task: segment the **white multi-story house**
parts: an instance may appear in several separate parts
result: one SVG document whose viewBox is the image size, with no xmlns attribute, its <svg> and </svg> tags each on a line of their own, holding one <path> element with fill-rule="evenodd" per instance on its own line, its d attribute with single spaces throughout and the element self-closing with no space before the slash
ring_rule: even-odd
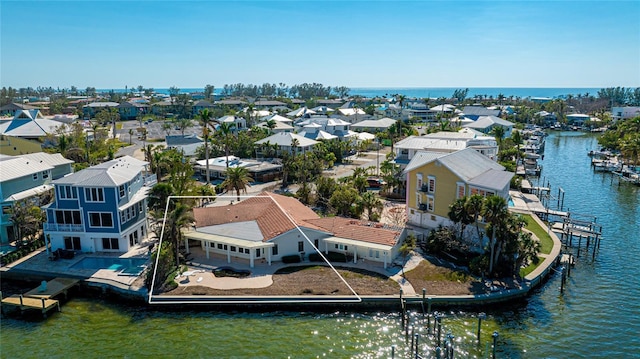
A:
<svg viewBox="0 0 640 359">
<path fill-rule="evenodd" d="M 473 149 L 492 160 L 497 162 L 498 145 L 494 137 L 486 135 L 470 129 L 463 129 L 457 132 L 440 132 L 429 134 L 422 136 L 410 136 L 400 141 L 394 145 L 395 158 L 395 162 L 400 165 L 403 170 L 409 162 L 410 162 L 417 152 L 422 151 L 449 153 L 469 148 Z"/>
</svg>

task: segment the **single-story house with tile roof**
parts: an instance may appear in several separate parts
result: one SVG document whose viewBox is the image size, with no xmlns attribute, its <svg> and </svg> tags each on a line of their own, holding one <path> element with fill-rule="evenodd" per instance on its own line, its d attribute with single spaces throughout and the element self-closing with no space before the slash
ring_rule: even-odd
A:
<svg viewBox="0 0 640 359">
<path fill-rule="evenodd" d="M 280 261 L 284 256 L 298 255 L 305 259 L 312 253 L 319 251 L 326 254 L 330 251 L 342 253 L 350 257 L 356 262 L 360 259 L 382 263 L 386 267 L 398 253 L 398 249 L 406 237 L 406 230 L 403 228 L 339 217 L 323 218 L 294 198 L 266 192 L 231 205 L 197 208 L 193 209 L 195 226 L 183 232 L 185 239 L 199 241 L 208 258 L 211 253 L 226 255 L 229 263 L 235 258 L 248 259 L 252 268 L 256 260 L 265 260 L 270 266 L 273 261 Z"/>
</svg>

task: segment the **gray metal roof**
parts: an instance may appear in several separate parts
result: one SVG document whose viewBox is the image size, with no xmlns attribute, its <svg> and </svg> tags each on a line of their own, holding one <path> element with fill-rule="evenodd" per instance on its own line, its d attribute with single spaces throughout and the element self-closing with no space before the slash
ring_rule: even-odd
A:
<svg viewBox="0 0 640 359">
<path fill-rule="evenodd" d="M 466 149 L 451 153 L 438 159 L 438 161 L 448 168 L 462 179 L 467 182 L 489 170 L 504 170 L 504 167 L 471 148 Z"/>
<path fill-rule="evenodd" d="M 463 126 L 463 127 L 484 129 L 494 124 L 497 124 L 503 126 L 509 127 L 515 125 L 511 122 L 495 116 L 480 116 L 476 121 Z"/>
<path fill-rule="evenodd" d="M 125 156 L 94 166 L 93 166 L 53 181 L 54 184 L 93 187 L 113 187 L 122 185 L 130 181 L 143 170 L 147 163 L 136 159 L 130 156 Z"/>
<path fill-rule="evenodd" d="M 52 154 L 41 152 L 27 154 L 19 156 L 21 157 L 43 162 L 52 166 L 56 166 L 61 165 L 70 164 L 74 163 L 74 161 L 64 158 L 60 153 L 56 153 Z"/>
<path fill-rule="evenodd" d="M 490 169 L 468 181 L 468 184 L 485 188 L 490 189 L 500 190 L 504 188 L 510 183 L 511 179 L 515 174 L 514 173 L 501 170 Z"/>
<path fill-rule="evenodd" d="M 317 141 L 309 139 L 299 135 L 288 132 L 281 132 L 255 142 L 255 144 L 263 144 L 268 142 L 280 146 L 291 146 L 293 139 L 298 139 L 298 147 L 305 147 L 312 146 L 318 143 Z"/>
<path fill-rule="evenodd" d="M 413 157 L 403 172 L 407 173 L 416 168 L 418 168 L 435 160 L 439 158 L 447 155 L 447 153 L 438 152 L 422 151 L 418 151 Z"/>
<path fill-rule="evenodd" d="M 0 158 L 0 182 L 6 181 L 32 175 L 32 174 L 54 169 L 48 163 L 19 156 L 4 156 Z"/>
</svg>

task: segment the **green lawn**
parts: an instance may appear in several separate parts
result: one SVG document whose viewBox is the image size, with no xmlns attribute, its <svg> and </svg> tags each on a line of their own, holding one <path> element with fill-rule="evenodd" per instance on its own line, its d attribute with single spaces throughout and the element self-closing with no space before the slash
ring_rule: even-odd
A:
<svg viewBox="0 0 640 359">
<path fill-rule="evenodd" d="M 544 258 L 540 257 L 538 257 L 538 262 L 534 264 L 535 263 L 530 263 L 527 267 L 523 268 L 520 269 L 520 277 L 523 278 L 530 273 L 541 264 L 544 260 Z"/>
<path fill-rule="evenodd" d="M 541 248 L 540 252 L 544 254 L 550 254 L 553 247 L 553 241 L 549 234 L 547 233 L 547 229 L 543 228 L 529 215 L 521 215 L 526 220 L 527 224 L 525 228 L 530 231 L 533 232 L 536 237 L 540 239 L 541 244 Z"/>
</svg>

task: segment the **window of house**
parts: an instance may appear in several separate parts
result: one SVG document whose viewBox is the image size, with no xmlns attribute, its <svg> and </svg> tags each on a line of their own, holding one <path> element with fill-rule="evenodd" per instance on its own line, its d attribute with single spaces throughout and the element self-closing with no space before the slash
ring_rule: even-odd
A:
<svg viewBox="0 0 640 359">
<path fill-rule="evenodd" d="M 118 250 L 119 248 L 119 242 L 118 238 L 102 238 L 102 243 L 103 249 L 108 250 Z"/>
<path fill-rule="evenodd" d="M 217 246 L 218 249 L 223 249 L 223 244 L 222 243 L 218 243 Z"/>
<path fill-rule="evenodd" d="M 465 187 L 464 183 L 458 182 L 457 183 L 457 198 L 464 198 L 465 196 Z"/>
<path fill-rule="evenodd" d="M 435 207 L 435 201 L 433 196 L 429 195 L 428 197 L 427 195 L 427 210 L 431 212 L 433 212 Z"/>
<path fill-rule="evenodd" d="M 230 248 L 231 252 L 236 252 L 236 247 L 235 246 L 231 246 Z"/>
<path fill-rule="evenodd" d="M 256 252 L 256 258 L 259 258 L 261 254 L 260 248 L 257 248 L 255 254 Z"/>
<path fill-rule="evenodd" d="M 299 241 L 298 244 L 298 250 L 299 252 L 303 252 L 304 250 L 304 243 L 303 241 Z"/>
<path fill-rule="evenodd" d="M 104 193 L 103 188 L 85 188 L 85 193 L 86 201 L 89 202 L 104 202 Z"/>
<path fill-rule="evenodd" d="M 126 186 L 122 185 L 120 186 L 119 187 L 119 197 L 122 198 L 125 196 L 125 187 Z"/>
<path fill-rule="evenodd" d="M 228 245 L 224 244 L 223 247 L 224 250 L 227 250 L 228 249 Z"/>
<path fill-rule="evenodd" d="M 422 190 L 423 182 L 422 174 L 418 173 L 416 176 L 416 181 L 417 189 L 418 191 Z"/>
<path fill-rule="evenodd" d="M 81 250 L 81 244 L 80 237 L 64 237 L 64 239 L 65 249 L 70 250 Z"/>
<path fill-rule="evenodd" d="M 278 246 L 277 244 L 273 246 L 272 249 L 272 255 L 278 255 Z"/>
<path fill-rule="evenodd" d="M 433 176 L 428 176 L 428 189 L 427 189 L 429 193 L 434 193 L 436 188 L 436 178 Z"/>
<path fill-rule="evenodd" d="M 245 254 L 250 254 L 250 250 L 245 248 L 244 251 Z"/>
<path fill-rule="evenodd" d="M 33 180 L 38 180 L 39 176 L 38 177 L 38 173 L 34 173 L 33 176 Z"/>
<path fill-rule="evenodd" d="M 43 171 L 42 174 L 42 178 L 45 179 L 49 178 L 49 172 L 47 171 Z"/>
<path fill-rule="evenodd" d="M 105 227 L 112 228 L 113 224 L 112 213 L 108 212 L 89 212 L 89 219 L 91 227 Z"/>
<path fill-rule="evenodd" d="M 314 246 L 317 248 L 319 248 L 319 241 L 320 240 L 316 239 L 314 241 Z"/>
<path fill-rule="evenodd" d="M 73 199 L 77 198 L 77 193 L 75 187 L 69 186 L 59 186 L 58 188 L 59 198 L 62 199 Z"/>
<path fill-rule="evenodd" d="M 81 222 L 81 218 L 80 211 L 62 210 L 57 210 L 55 211 L 56 219 L 56 223 L 61 224 L 82 224 Z"/>
</svg>

